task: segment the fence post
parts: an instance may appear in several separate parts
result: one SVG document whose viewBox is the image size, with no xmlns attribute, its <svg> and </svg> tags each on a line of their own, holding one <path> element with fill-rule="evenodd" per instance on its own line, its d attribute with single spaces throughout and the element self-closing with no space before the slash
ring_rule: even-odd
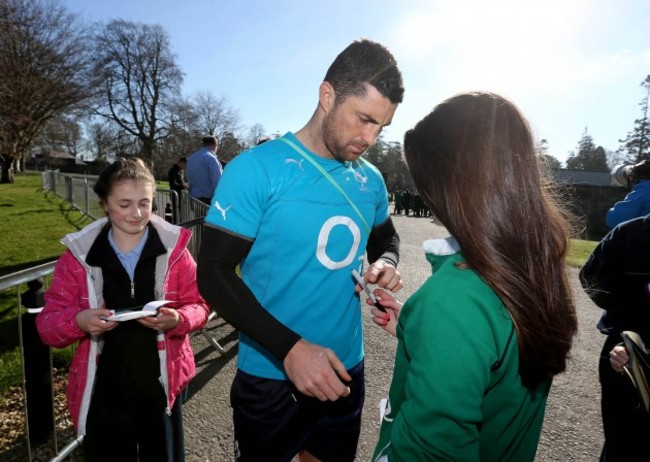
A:
<svg viewBox="0 0 650 462">
<path fill-rule="evenodd" d="M 73 188 L 72 182 L 72 178 L 68 176 L 63 177 L 65 181 L 66 193 L 65 200 L 71 204 L 74 204 L 74 200 L 72 188 Z"/>
<path fill-rule="evenodd" d="M 89 216 L 89 194 L 88 189 L 89 187 L 87 178 L 84 178 L 84 186 L 85 184 L 84 191 L 84 213 Z"/>
<path fill-rule="evenodd" d="M 30 444 L 37 446 L 45 442 L 54 429 L 54 416 L 52 402 L 52 379 L 50 373 L 51 366 L 50 361 L 50 348 L 43 344 L 37 331 L 35 320 L 44 305 L 43 278 L 38 278 L 28 282 L 28 290 L 21 295 L 21 304 L 28 310 L 21 315 L 26 401 L 26 411 Z"/>
</svg>

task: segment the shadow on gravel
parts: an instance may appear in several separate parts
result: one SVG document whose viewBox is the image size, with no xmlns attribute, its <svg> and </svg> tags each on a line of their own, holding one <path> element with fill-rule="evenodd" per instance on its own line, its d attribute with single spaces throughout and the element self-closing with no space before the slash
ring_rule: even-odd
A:
<svg viewBox="0 0 650 462">
<path fill-rule="evenodd" d="M 224 335 L 221 328 L 226 324 L 222 324 L 207 328 L 207 332 L 211 335 L 222 345 L 231 345 L 224 356 L 219 356 L 216 352 L 213 346 L 209 343 L 194 355 L 195 361 L 197 368 L 197 373 L 188 386 L 188 393 L 184 401 L 189 400 L 222 370 L 229 362 L 235 358 L 238 352 L 238 331 L 232 330 Z M 214 358 L 210 357 L 216 355 Z"/>
</svg>

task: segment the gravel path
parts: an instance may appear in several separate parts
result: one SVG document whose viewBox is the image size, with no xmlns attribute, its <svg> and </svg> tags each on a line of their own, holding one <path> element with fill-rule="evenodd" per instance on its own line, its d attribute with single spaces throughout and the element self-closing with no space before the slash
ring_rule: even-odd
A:
<svg viewBox="0 0 650 462">
<path fill-rule="evenodd" d="M 571 270 L 571 278 L 578 303 L 580 330 L 572 354 L 573 358 L 566 373 L 556 378 L 551 391 L 541 440 L 536 461 L 598 461 L 602 439 L 599 403 L 599 388 L 597 376 L 597 360 L 603 339 L 594 327 L 601 312 L 586 296 L 578 283 L 577 270 Z M 234 375 L 236 362 L 236 336 L 232 328 L 217 319 L 207 329 L 231 354 L 221 358 L 201 334 L 193 339 L 199 373 L 190 387 L 190 398 L 184 407 L 187 462 L 223 462 L 231 460 L 233 451 L 231 413 L 228 400 L 230 384 Z M 361 436 L 356 461 L 369 461 L 375 445 L 379 427 L 378 403 L 387 393 L 390 383 L 396 340 L 371 324 L 369 310 L 364 311 L 366 332 L 366 373 L 367 389 Z M 405 284 L 399 295 L 401 299 L 407 298 L 430 275 L 430 266 L 424 259 L 421 247 L 423 239 L 446 236 L 446 230 L 432 225 L 428 219 L 396 216 L 394 220 L 401 237 L 401 257 L 400 268 Z"/>
</svg>

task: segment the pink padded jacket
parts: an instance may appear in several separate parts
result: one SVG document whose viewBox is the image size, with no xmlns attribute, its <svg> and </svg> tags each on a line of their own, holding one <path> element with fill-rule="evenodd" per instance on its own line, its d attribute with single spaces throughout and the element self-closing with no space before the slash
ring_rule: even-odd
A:
<svg viewBox="0 0 650 462">
<path fill-rule="evenodd" d="M 61 242 L 68 248 L 57 262 L 51 286 L 45 295 L 45 307 L 36 319 L 38 331 L 44 343 L 54 347 L 61 348 L 79 341 L 70 367 L 67 391 L 68 407 L 79 436 L 85 434 L 85 425 L 98 361 L 103 344 L 101 335 L 90 335 L 80 329 L 75 320 L 78 312 L 85 309 L 102 307 L 104 303 L 102 294 L 103 286 L 102 272 L 100 268 L 88 266 L 85 262 L 87 252 L 107 220 L 105 218 L 94 222 L 78 232 L 66 235 Z M 190 231 L 171 224 L 154 215 L 150 219 L 168 252 L 156 259 L 155 298 L 183 302 L 177 309 L 180 316 L 180 322 L 175 328 L 158 334 L 158 346 L 162 381 L 168 400 L 168 413 L 177 396 L 190 381 L 195 373 L 194 357 L 188 334 L 205 326 L 209 313 L 209 308 L 199 293 L 196 282 L 196 264 L 187 247 L 191 235 Z"/>
</svg>

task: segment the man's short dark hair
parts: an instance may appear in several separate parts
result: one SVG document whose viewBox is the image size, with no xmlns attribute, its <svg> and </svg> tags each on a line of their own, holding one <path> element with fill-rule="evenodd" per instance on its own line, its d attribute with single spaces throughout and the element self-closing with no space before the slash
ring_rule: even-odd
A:
<svg viewBox="0 0 650 462">
<path fill-rule="evenodd" d="M 362 97 L 366 92 L 365 84 L 370 84 L 394 104 L 402 103 L 404 90 L 401 73 L 393 56 L 384 46 L 376 42 L 365 39 L 361 39 L 352 43 L 341 52 L 330 66 L 324 80 L 330 83 L 336 92 L 337 100 L 352 95 Z"/>
<path fill-rule="evenodd" d="M 187 163 L 187 157 L 182 157 L 178 159 L 178 162 L 181 163 Z"/>
<path fill-rule="evenodd" d="M 202 144 L 206 146 L 209 145 L 214 145 L 218 144 L 218 138 L 215 136 L 204 136 L 202 140 Z"/>
</svg>

